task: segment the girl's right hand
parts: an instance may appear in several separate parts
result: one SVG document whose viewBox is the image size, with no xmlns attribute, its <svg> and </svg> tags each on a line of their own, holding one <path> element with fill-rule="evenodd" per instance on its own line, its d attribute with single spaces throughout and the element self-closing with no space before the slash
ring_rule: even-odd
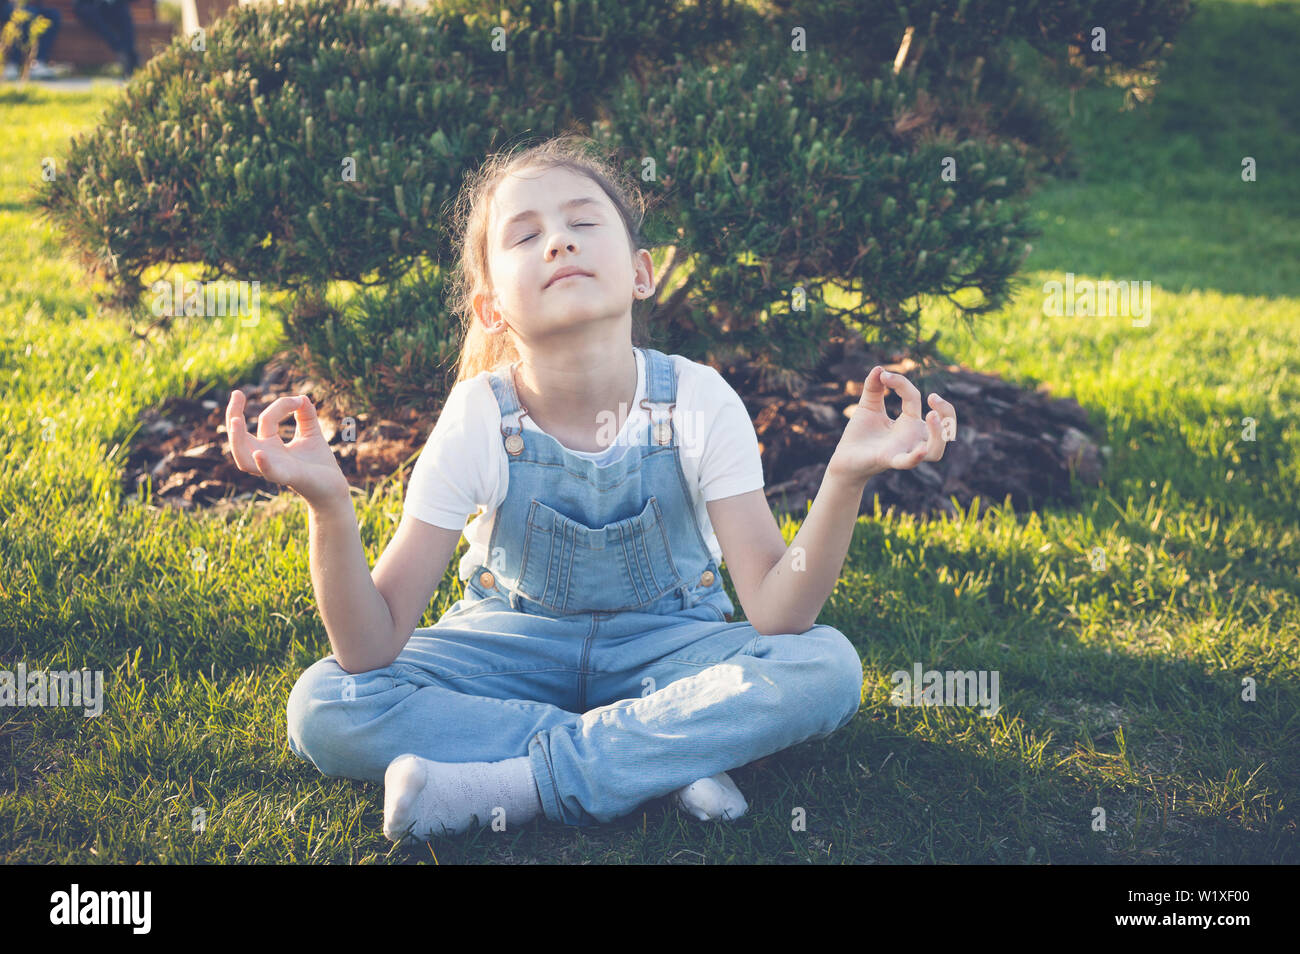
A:
<svg viewBox="0 0 1300 954">
<path fill-rule="evenodd" d="M 226 418 L 232 456 L 238 469 L 287 486 L 315 507 L 335 505 L 342 501 L 350 501 L 349 485 L 322 432 L 314 407 L 305 395 L 278 398 L 259 415 L 257 437 L 247 433 L 244 412 L 245 398 L 241 391 L 234 390 L 229 401 Z M 278 436 L 279 424 L 290 412 L 296 416 L 297 432 L 288 445 Z"/>
</svg>

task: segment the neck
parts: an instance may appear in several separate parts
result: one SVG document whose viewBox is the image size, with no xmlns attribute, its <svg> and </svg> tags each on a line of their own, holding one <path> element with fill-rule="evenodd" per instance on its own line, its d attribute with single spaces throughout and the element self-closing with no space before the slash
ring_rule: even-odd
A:
<svg viewBox="0 0 1300 954">
<path fill-rule="evenodd" d="M 558 352 L 519 347 L 520 360 L 516 366 L 514 382 L 520 400 L 537 426 L 572 449 L 593 452 L 602 450 L 612 443 L 632 409 L 637 383 L 636 357 L 629 340 L 615 345 L 594 345 L 584 350 Z"/>
</svg>

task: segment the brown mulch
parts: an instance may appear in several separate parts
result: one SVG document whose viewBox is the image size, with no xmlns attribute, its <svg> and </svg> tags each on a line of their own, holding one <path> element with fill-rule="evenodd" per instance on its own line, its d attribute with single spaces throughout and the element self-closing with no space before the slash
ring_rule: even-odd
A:
<svg viewBox="0 0 1300 954">
<path fill-rule="evenodd" d="M 1099 484 L 1109 448 L 1094 432 L 1086 411 L 1072 398 L 1052 398 L 1045 385 L 1034 391 L 991 375 L 931 359 L 920 363 L 901 355 L 873 352 L 858 339 L 832 338 L 816 379 L 795 397 L 788 385 L 765 384 L 749 362 L 722 369 L 723 375 L 740 394 L 755 423 L 767 477 L 765 492 L 772 505 L 802 516 L 813 499 L 848 418 L 861 397 L 865 377 L 876 364 L 907 377 L 921 392 L 923 413 L 930 411 L 926 399 L 933 390 L 956 407 L 957 438 L 948 443 L 940 462 L 923 462 L 909 471 L 891 470 L 870 480 L 865 487 L 860 514 L 871 514 L 878 494 L 882 513 L 892 509 L 918 515 L 956 512 L 950 497 L 965 511 L 978 496 L 977 513 L 1010 497 L 1017 512 L 1049 505 L 1074 506 L 1079 500 L 1069 478 L 1073 469 L 1082 483 Z M 887 390 L 884 409 L 892 419 L 901 412 L 901 397 Z"/>
<path fill-rule="evenodd" d="M 879 475 L 867 484 L 860 512 L 871 514 L 876 493 L 883 512 L 893 508 L 919 515 L 954 511 L 951 496 L 964 511 L 978 495 L 981 508 L 1002 503 L 1008 494 L 1017 510 L 1076 503 L 1069 479 L 1072 467 L 1083 482 L 1098 483 L 1108 448 L 1099 448 L 1084 410 L 1071 398 L 1057 398 L 958 366 L 872 353 L 858 339 L 833 339 L 813 384 L 774 381 L 747 361 L 718 368 L 746 403 L 760 440 L 768 500 L 774 508 L 802 515 L 812 500 L 868 372 L 877 362 L 910 378 L 926 396 L 933 389 L 957 407 L 958 431 L 939 462 Z M 323 429 L 350 484 L 368 491 L 401 469 L 405 481 L 437 417 L 414 409 L 382 419 L 357 412 L 347 430 L 329 406 L 318 402 L 311 379 L 295 370 L 290 351 L 267 361 L 259 380 L 200 389 L 198 399 L 172 398 L 143 414 L 126 462 L 122 481 L 129 498 L 149 475 L 157 503 L 184 509 L 237 505 L 249 499 L 293 492 L 236 468 L 230 455 L 223 415 L 233 388 L 244 391 L 249 430 L 255 434 L 258 414 L 278 397 L 306 393 L 316 402 Z M 892 418 L 900 412 L 900 398 L 888 391 L 885 408 Z M 287 441 L 294 436 L 293 416 L 281 423 L 280 436 Z"/>
</svg>

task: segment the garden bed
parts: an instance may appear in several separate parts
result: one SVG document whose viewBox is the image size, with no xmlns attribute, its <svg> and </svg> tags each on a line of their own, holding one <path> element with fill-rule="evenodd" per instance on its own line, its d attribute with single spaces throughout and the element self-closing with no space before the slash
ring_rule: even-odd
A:
<svg viewBox="0 0 1300 954">
<path fill-rule="evenodd" d="M 878 475 L 867 484 L 860 512 L 871 513 L 878 493 L 883 512 L 892 509 L 919 515 L 967 509 L 978 496 L 981 509 L 1010 497 L 1018 511 L 1077 502 L 1070 478 L 1072 468 L 1082 481 L 1098 484 L 1108 447 L 1098 447 L 1086 411 L 1071 398 L 1058 398 L 956 365 L 874 353 L 856 339 L 833 338 L 816 377 L 824 383 L 774 383 L 749 361 L 718 368 L 748 407 L 759 439 L 769 500 L 775 508 L 801 515 L 814 497 L 868 372 L 877 362 L 912 379 L 926 396 L 933 389 L 956 406 L 959 431 L 940 461 Z M 245 501 L 283 488 L 236 468 L 226 439 L 225 410 L 232 387 L 213 385 L 207 398 L 172 398 L 144 414 L 124 470 L 124 489 L 130 496 L 149 477 L 159 504 L 188 509 Z M 350 483 L 369 492 L 376 484 L 413 465 L 437 417 L 413 410 L 382 417 L 355 412 L 353 428 L 328 403 L 316 402 L 323 431 Z M 258 381 L 234 385 L 244 392 L 249 432 L 256 433 L 257 416 L 278 397 L 313 393 L 314 383 L 297 365 L 290 351 L 268 360 Z M 899 415 L 900 398 L 887 391 L 885 408 L 891 417 Z M 281 438 L 291 440 L 296 426 L 291 416 L 281 423 Z"/>
</svg>

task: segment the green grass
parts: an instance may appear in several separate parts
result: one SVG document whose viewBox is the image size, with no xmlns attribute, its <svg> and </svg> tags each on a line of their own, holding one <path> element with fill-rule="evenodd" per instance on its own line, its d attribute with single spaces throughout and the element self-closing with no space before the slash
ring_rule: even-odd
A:
<svg viewBox="0 0 1300 954">
<path fill-rule="evenodd" d="M 840 582 L 820 618 L 853 638 L 866 668 L 862 712 L 845 730 L 732 773 L 752 807 L 737 823 L 703 826 L 659 802 L 609 826 L 579 831 L 541 820 L 505 834 L 486 831 L 408 851 L 383 839 L 381 786 L 324 777 L 286 749 L 284 704 L 296 676 L 329 649 L 310 589 L 305 511 L 293 495 L 223 515 L 188 516 L 121 499 L 117 475 L 140 410 L 211 383 L 221 393 L 284 344 L 274 319 L 247 330 L 182 324 L 146 346 L 96 310 L 90 292 L 20 188 L 0 201 L 0 659 L 43 669 L 105 668 L 106 711 L 96 719 L 62 709 L 0 709 L 0 857 L 6 862 L 412 862 L 677 862 L 1296 862 L 1300 736 L 1296 375 L 1300 362 L 1297 194 L 1285 164 L 1300 152 L 1292 52 L 1300 42 L 1296 6 L 1209 3 L 1188 23 L 1149 110 L 1125 114 L 1110 90 L 1080 95 L 1071 127 L 1086 171 L 1078 181 L 1049 183 L 1032 200 L 1043 227 L 1016 303 L 970 330 L 953 328 L 939 308 L 927 312 L 924 333 L 943 327 L 948 353 L 970 365 L 1078 398 L 1104 430 L 1113 452 L 1102 488 L 1084 488 L 1081 508 L 1024 514 L 1005 507 L 952 520 L 862 519 Z M 0 171 L 6 184 L 32 182 L 70 133 L 93 124 L 108 95 L 4 92 Z M 989 720 L 972 709 L 892 707 L 889 674 L 917 662 L 928 668 L 998 670 L 1003 711 Z M 1146 329 L 1121 318 L 1047 318 L 1041 283 L 1065 274 L 1153 281 L 1153 315 Z M 405 489 L 390 483 L 357 505 L 369 557 L 375 561 L 394 530 Z M 422 625 L 432 624 L 459 595 L 453 561 Z M 1240 182 L 1240 156 L 1256 156 L 1260 181 Z M 1090 830 L 1095 806 L 1106 809 L 1107 831 Z M 206 809 L 206 832 L 191 831 L 193 808 Z M 1257 701 L 1241 701 L 1244 677 L 1256 681 Z M 794 808 L 806 810 L 806 831 L 791 830 Z M 1255 441 L 1241 439 L 1245 416 L 1256 419 Z"/>
<path fill-rule="evenodd" d="M 1148 108 L 1127 111 L 1119 94 L 1081 96 L 1069 121 L 1075 148 L 1085 170 L 1077 181 L 1055 183 L 1037 196 L 1035 223 L 1046 230 L 1025 265 L 1031 268 L 1153 281 L 1169 291 L 1201 290 L 1257 297 L 1293 297 L 1300 292 L 1300 234 L 1294 222 L 1300 206 L 1300 183 L 1291 172 L 1300 130 L 1300 99 L 1296 95 L 1293 45 L 1300 33 L 1300 10 L 1294 2 L 1267 5 L 1204 3 L 1177 41 Z M 1256 181 L 1242 181 L 1244 157 L 1256 160 Z M 1046 96 L 1064 116 L 1066 96 Z"/>
</svg>

